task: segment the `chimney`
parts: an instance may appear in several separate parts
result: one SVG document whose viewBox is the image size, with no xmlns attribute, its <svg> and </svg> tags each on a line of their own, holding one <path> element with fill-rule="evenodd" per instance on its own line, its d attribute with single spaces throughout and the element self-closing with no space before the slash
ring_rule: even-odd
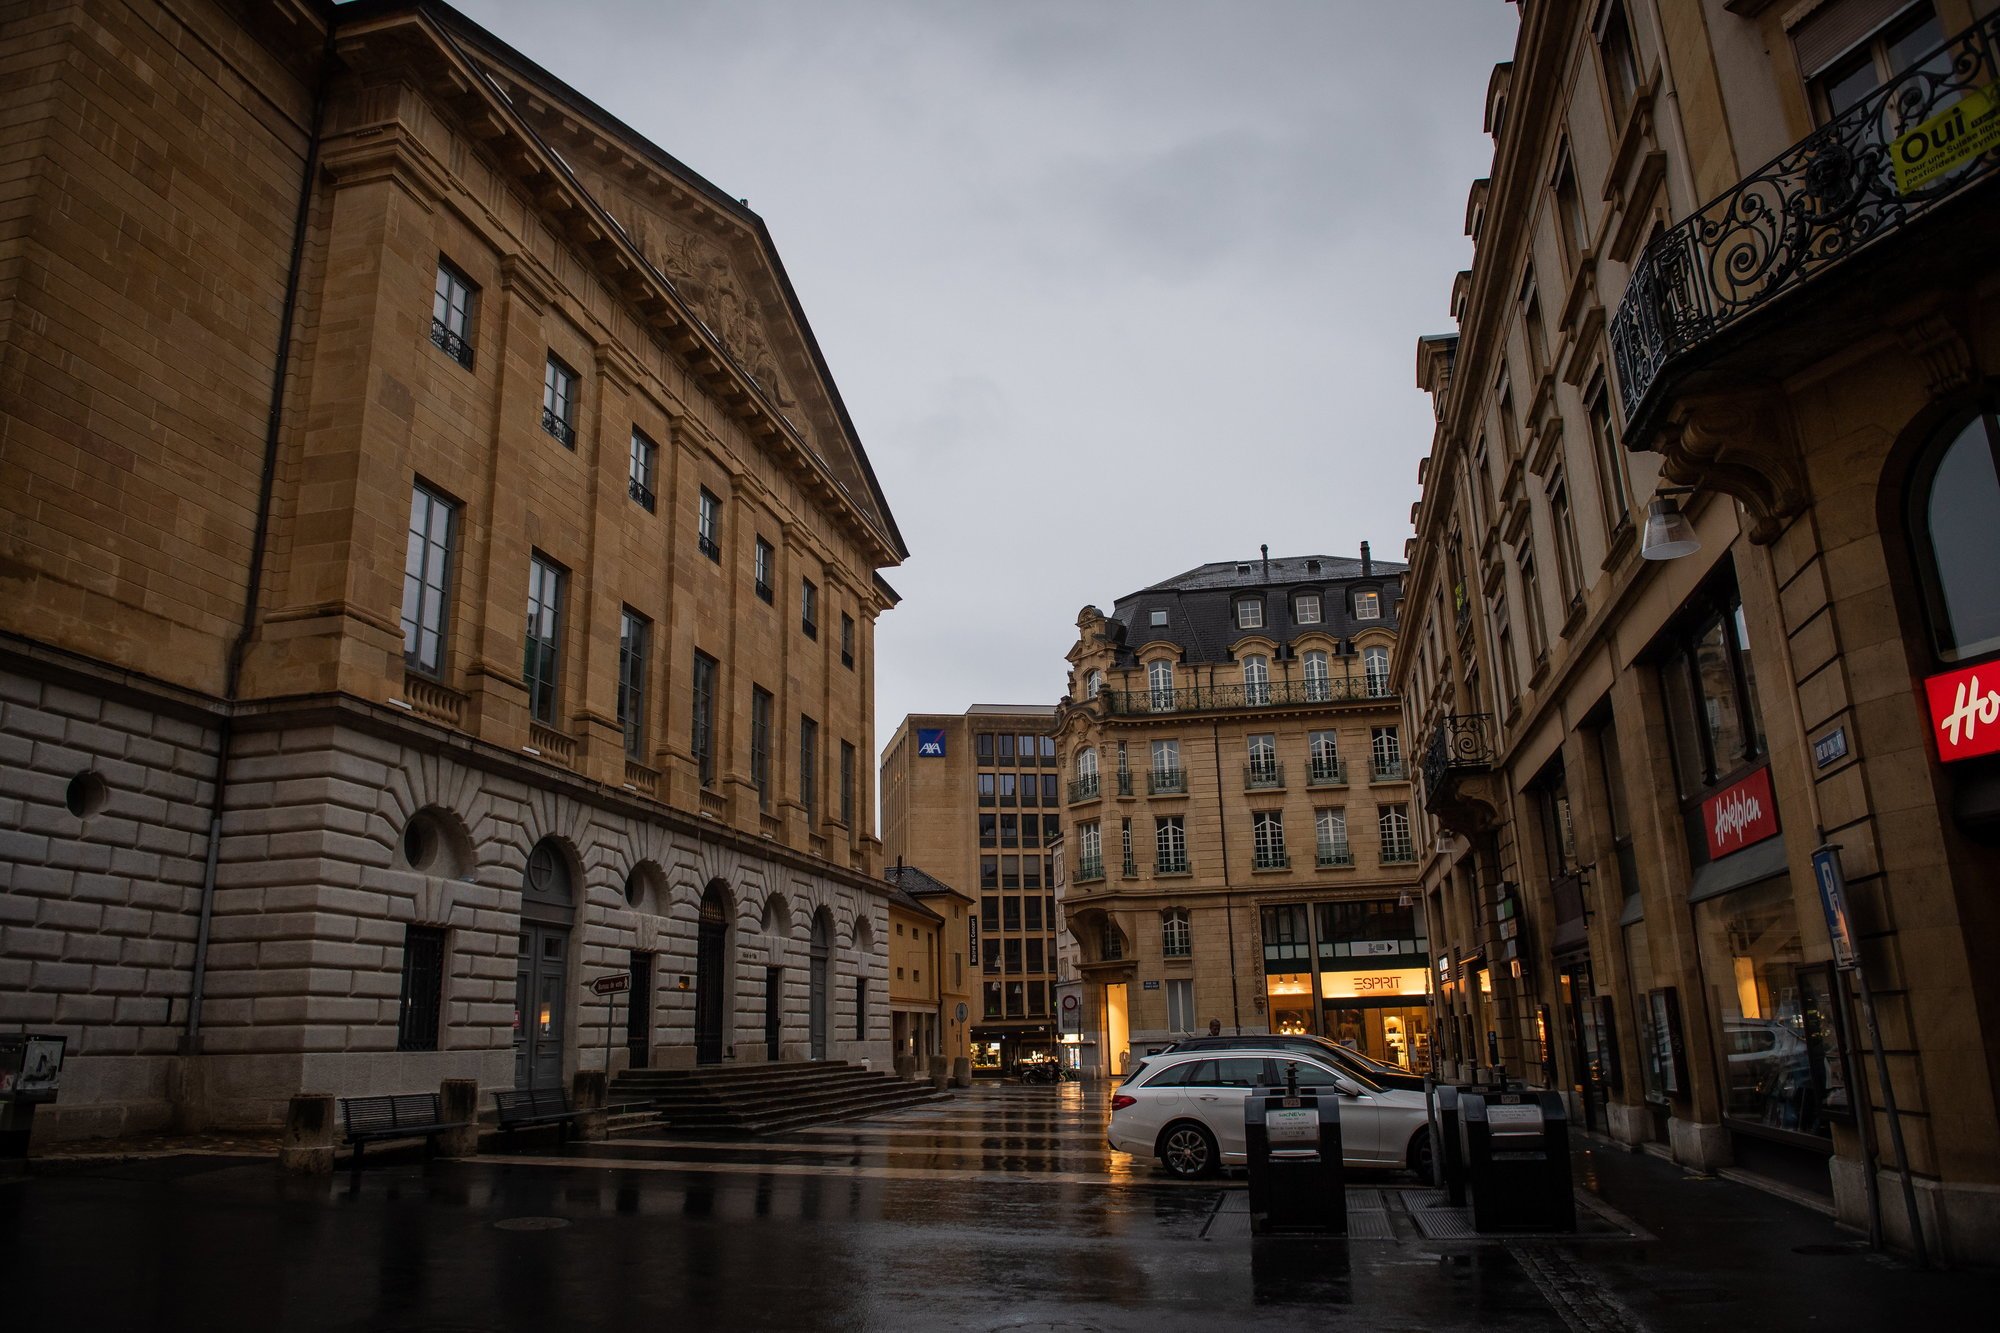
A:
<svg viewBox="0 0 2000 1333">
<path fill-rule="evenodd" d="M 1370 549 L 1370 545 L 1367 541 L 1363 541 L 1360 546 L 1361 575 L 1366 576 L 1372 575 L 1372 561 Z"/>
<path fill-rule="evenodd" d="M 1262 576 L 1264 581 L 1268 582 L 1270 578 L 1268 544 L 1264 544 L 1259 546 L 1262 559 Z"/>
</svg>

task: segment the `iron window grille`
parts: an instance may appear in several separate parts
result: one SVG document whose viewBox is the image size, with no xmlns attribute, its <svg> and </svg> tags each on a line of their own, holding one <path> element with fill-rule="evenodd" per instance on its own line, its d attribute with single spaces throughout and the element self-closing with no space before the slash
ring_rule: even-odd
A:
<svg viewBox="0 0 2000 1333">
<path fill-rule="evenodd" d="M 437 928 L 413 925 L 406 927 L 400 989 L 397 1049 L 401 1051 L 436 1051 L 439 1047 L 441 1006 L 445 963 L 446 931 Z"/>
</svg>

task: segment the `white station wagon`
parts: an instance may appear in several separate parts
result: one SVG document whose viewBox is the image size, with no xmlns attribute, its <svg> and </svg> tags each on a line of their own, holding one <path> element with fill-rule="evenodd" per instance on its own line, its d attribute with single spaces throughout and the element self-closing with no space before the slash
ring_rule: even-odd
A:
<svg viewBox="0 0 2000 1333">
<path fill-rule="evenodd" d="M 1421 1092 L 1384 1089 L 1346 1072 L 1339 1072 L 1298 1050 L 1244 1050 L 1172 1052 L 1146 1057 L 1114 1095 L 1107 1141 L 1113 1149 L 1139 1156 L 1154 1156 L 1173 1176 L 1194 1180 L 1246 1162 L 1244 1103 L 1257 1084 L 1284 1087 L 1287 1066 L 1296 1066 L 1299 1088 L 1339 1097 L 1343 1158 L 1347 1167 L 1407 1168 L 1429 1182 L 1432 1152 L 1425 1097 Z"/>
</svg>

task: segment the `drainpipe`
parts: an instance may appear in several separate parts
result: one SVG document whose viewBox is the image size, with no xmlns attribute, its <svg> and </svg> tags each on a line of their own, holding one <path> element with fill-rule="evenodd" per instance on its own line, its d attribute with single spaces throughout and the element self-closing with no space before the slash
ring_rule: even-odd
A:
<svg viewBox="0 0 2000 1333">
<path fill-rule="evenodd" d="M 306 155 L 302 171 L 276 348 L 262 464 L 258 506 L 239 630 L 228 655 L 209 816 L 193 973 L 182 1045 L 183 1055 L 199 1054 L 207 959 L 216 886 L 220 836 L 233 736 L 234 711 L 243 665 L 255 623 L 258 596 L 266 553 L 283 416 L 283 401 L 311 202 L 322 134 L 326 93 L 333 62 L 333 29 L 329 22 L 314 90 Z"/>
</svg>

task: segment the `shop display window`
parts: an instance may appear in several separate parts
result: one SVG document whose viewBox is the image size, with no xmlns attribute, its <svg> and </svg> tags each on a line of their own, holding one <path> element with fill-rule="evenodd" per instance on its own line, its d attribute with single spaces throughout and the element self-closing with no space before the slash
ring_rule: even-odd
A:
<svg viewBox="0 0 2000 1333">
<path fill-rule="evenodd" d="M 1807 1003 L 1801 977 L 1803 960 L 1796 910 L 1788 882 L 1781 877 L 1696 904 L 1695 918 L 1702 969 L 1718 1031 L 1716 1042 L 1726 1118 L 1756 1126 L 1825 1138 L 1829 1135 L 1824 1108 L 1823 1069 L 1817 1070 L 1808 1043 Z"/>
</svg>

